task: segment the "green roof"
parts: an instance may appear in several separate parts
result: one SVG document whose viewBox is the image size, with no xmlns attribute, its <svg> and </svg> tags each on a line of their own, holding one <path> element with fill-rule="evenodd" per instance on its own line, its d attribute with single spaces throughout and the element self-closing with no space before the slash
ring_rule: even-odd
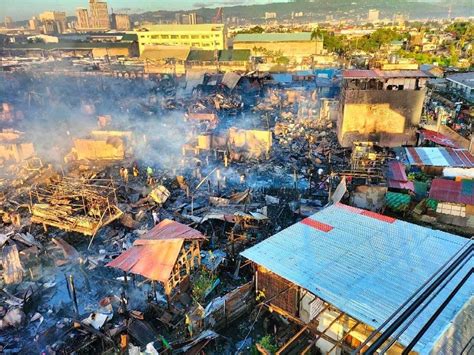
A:
<svg viewBox="0 0 474 355">
<path fill-rule="evenodd" d="M 221 62 L 230 61 L 248 61 L 250 54 L 250 50 L 244 49 L 234 50 L 219 50 L 217 54 L 217 60 Z M 186 60 L 189 61 L 214 62 L 216 59 L 216 52 L 213 50 L 191 50 Z"/>
<path fill-rule="evenodd" d="M 234 50 L 221 50 L 219 54 L 219 60 L 220 62 L 227 61 L 248 61 L 248 60 L 250 56 L 250 50 L 248 49 L 236 49 Z"/>
<path fill-rule="evenodd" d="M 187 61 L 214 61 L 216 60 L 215 55 L 215 51 L 211 50 L 191 50 L 187 58 Z"/>
<path fill-rule="evenodd" d="M 127 41 L 129 42 L 138 41 L 138 35 L 134 33 L 127 33 L 123 35 L 121 41 Z"/>
<path fill-rule="evenodd" d="M 311 41 L 311 32 L 297 32 L 295 33 L 270 33 L 248 34 L 237 34 L 234 39 L 234 43 L 243 42 L 292 42 L 307 41 Z"/>
<path fill-rule="evenodd" d="M 391 192 L 387 192 L 386 196 L 385 197 L 385 202 L 387 207 L 394 211 L 403 211 L 407 210 L 410 204 L 411 200 L 411 196 L 407 194 Z"/>
</svg>

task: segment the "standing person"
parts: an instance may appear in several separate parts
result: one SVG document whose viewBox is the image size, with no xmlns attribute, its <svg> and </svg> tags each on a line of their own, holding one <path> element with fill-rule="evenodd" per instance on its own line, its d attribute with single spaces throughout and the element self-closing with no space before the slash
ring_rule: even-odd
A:
<svg viewBox="0 0 474 355">
<path fill-rule="evenodd" d="M 124 167 L 120 167 L 119 174 L 120 172 L 120 176 L 123 182 L 124 179 Z"/>
<path fill-rule="evenodd" d="M 138 163 L 134 163 L 132 169 L 133 176 L 135 177 L 135 178 L 139 176 L 139 170 L 137 164 Z"/>
<path fill-rule="evenodd" d="M 128 178 L 129 180 L 128 175 L 129 173 L 128 168 L 124 168 L 123 173 L 123 179 L 126 184 L 128 183 Z"/>
<path fill-rule="evenodd" d="M 149 165 L 146 170 L 147 176 L 147 183 L 148 185 L 152 185 L 153 183 L 153 170 Z"/>
<path fill-rule="evenodd" d="M 152 213 L 153 220 L 155 227 L 160 221 L 160 217 L 157 211 L 155 210 L 153 210 Z"/>
</svg>

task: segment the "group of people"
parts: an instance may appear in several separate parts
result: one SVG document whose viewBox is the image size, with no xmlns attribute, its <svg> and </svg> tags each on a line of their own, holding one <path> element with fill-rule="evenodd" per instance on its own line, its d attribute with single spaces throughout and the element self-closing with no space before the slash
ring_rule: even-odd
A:
<svg viewBox="0 0 474 355">
<path fill-rule="evenodd" d="M 122 166 L 119 171 L 122 180 L 126 185 L 129 181 L 129 169 L 126 167 Z M 146 170 L 147 182 L 148 185 L 153 185 L 154 181 L 153 176 L 153 169 L 149 165 Z M 135 178 L 139 177 L 140 174 L 138 166 L 135 162 L 131 167 L 133 177 Z"/>
</svg>

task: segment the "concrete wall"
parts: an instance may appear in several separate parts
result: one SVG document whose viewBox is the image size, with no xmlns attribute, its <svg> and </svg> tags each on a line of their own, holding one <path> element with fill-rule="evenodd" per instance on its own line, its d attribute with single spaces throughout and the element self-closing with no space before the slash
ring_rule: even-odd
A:
<svg viewBox="0 0 474 355">
<path fill-rule="evenodd" d="M 341 111 L 338 122 L 338 140 L 343 147 L 351 147 L 354 141 L 377 141 L 381 146 L 394 147 L 406 144 L 416 144 L 416 126 L 419 124 L 426 90 L 402 90 L 398 91 L 386 90 L 345 90 L 342 96 L 341 105 Z"/>
<path fill-rule="evenodd" d="M 307 41 L 303 42 L 234 42 L 233 47 L 235 49 L 250 49 L 253 55 L 263 54 L 257 49 L 262 48 L 266 50 L 276 52 L 281 51 L 283 54 L 283 56 L 292 57 L 306 57 L 311 56 L 317 54 L 321 54 L 323 49 L 322 42 L 316 41 Z"/>
</svg>

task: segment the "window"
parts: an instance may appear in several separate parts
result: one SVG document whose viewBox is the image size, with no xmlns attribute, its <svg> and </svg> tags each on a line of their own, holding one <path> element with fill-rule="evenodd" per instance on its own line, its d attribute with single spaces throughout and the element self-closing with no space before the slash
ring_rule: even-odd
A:
<svg viewBox="0 0 474 355">
<path fill-rule="evenodd" d="M 170 38 L 173 39 L 178 39 L 178 35 L 171 35 Z"/>
<path fill-rule="evenodd" d="M 187 39 L 190 37 L 187 35 L 181 35 L 180 38 L 183 39 Z"/>
<path fill-rule="evenodd" d="M 161 37 L 158 35 L 153 35 L 152 34 L 151 39 L 158 39 Z"/>
<path fill-rule="evenodd" d="M 164 39 L 169 39 L 169 35 L 161 35 L 161 38 Z"/>
<path fill-rule="evenodd" d="M 191 35 L 191 39 L 198 39 L 199 37 L 199 35 Z"/>
<path fill-rule="evenodd" d="M 211 37 L 208 35 L 202 35 L 201 38 L 205 39 L 209 39 Z"/>
</svg>

